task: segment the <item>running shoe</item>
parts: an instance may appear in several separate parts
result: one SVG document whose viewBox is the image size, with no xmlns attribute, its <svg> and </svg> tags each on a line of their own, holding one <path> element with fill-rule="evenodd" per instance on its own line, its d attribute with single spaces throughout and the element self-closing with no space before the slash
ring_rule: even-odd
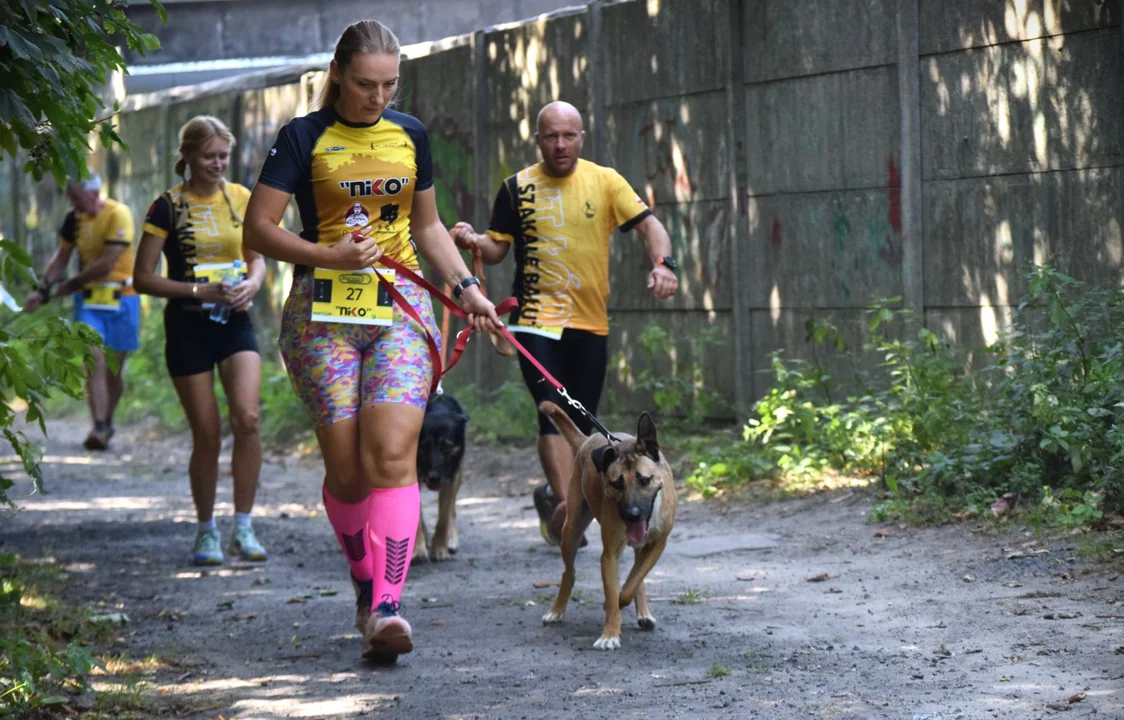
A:
<svg viewBox="0 0 1124 720">
<path fill-rule="evenodd" d="M 197 566 L 222 565 L 224 559 L 221 547 L 221 538 L 218 529 L 202 530 L 197 533 L 193 552 L 193 564 Z"/>
<path fill-rule="evenodd" d="M 229 547 L 229 553 L 238 555 L 241 560 L 251 562 L 265 562 L 268 558 L 267 552 L 257 539 L 251 525 L 236 525 Z"/>
<path fill-rule="evenodd" d="M 399 655 L 413 651 L 412 631 L 408 622 L 399 615 L 400 604 L 386 595 L 368 621 L 366 637 L 368 645 L 364 652 L 364 657 L 375 662 L 394 663 Z"/>
</svg>

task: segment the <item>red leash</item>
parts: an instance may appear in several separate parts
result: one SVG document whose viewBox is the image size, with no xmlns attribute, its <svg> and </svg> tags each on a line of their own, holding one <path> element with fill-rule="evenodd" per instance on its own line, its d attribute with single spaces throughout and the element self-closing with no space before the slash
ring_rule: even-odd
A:
<svg viewBox="0 0 1124 720">
<path fill-rule="evenodd" d="M 474 330 L 472 324 L 457 333 L 457 338 L 450 361 L 447 366 L 442 367 L 442 357 L 434 338 L 416 311 L 394 286 L 376 273 L 382 286 L 394 301 L 407 315 L 421 326 L 425 334 L 434 370 L 430 394 L 436 393 L 440 379 L 458 363 Z M 510 345 L 531 363 L 540 373 L 545 381 L 557 390 L 570 405 L 586 416 L 605 437 L 614 442 L 618 441 L 599 420 L 578 401 L 570 396 L 564 387 L 515 339 L 506 326 L 501 326 L 498 331 Z M 382 256 L 377 263 L 392 270 L 426 290 L 454 315 L 467 320 L 469 315 L 454 301 L 418 274 L 392 259 Z M 510 296 L 495 307 L 498 315 L 506 314 L 518 307 L 518 300 Z"/>
<path fill-rule="evenodd" d="M 392 299 L 405 313 L 425 330 L 427 342 L 435 369 L 435 376 L 430 390 L 435 393 L 439 380 L 458 363 L 474 330 L 471 325 L 458 332 L 452 354 L 448 365 L 437 372 L 441 364 L 441 356 L 435 340 L 415 310 L 394 286 L 380 277 L 380 282 Z M 468 315 L 459 305 L 422 277 L 393 259 L 383 256 L 378 263 L 394 271 L 427 291 L 455 316 L 468 320 Z M 564 388 L 512 335 L 505 326 L 501 326 L 499 331 L 507 341 L 528 359 L 550 385 L 562 393 Z M 509 297 L 495 307 L 498 315 L 509 313 L 518 306 L 517 298 Z"/>
</svg>

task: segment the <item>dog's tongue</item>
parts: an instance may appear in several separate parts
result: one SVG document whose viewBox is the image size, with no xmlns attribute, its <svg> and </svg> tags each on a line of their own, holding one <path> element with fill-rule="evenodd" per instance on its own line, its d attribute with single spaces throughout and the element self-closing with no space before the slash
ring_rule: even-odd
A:
<svg viewBox="0 0 1124 720">
<path fill-rule="evenodd" d="M 634 545 L 638 544 L 644 540 L 648 529 L 648 525 L 647 521 L 640 521 L 626 524 L 626 536 L 629 543 Z"/>
</svg>

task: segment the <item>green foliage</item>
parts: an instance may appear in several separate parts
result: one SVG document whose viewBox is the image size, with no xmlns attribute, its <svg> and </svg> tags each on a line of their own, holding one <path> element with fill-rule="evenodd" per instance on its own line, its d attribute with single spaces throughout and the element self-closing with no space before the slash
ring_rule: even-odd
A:
<svg viewBox="0 0 1124 720">
<path fill-rule="evenodd" d="M 685 353 L 683 348 L 673 343 L 665 327 L 654 322 L 646 326 L 639 339 L 639 345 L 646 357 L 645 366 L 635 378 L 635 387 L 651 396 L 661 423 L 684 421 L 690 426 L 697 427 L 724 407 L 724 398 L 707 384 L 708 374 L 713 375 L 712 366 L 703 362 L 703 358 L 711 357 L 724 342 L 717 327 L 704 327 L 691 337 Z M 623 358 L 618 357 L 615 364 L 624 365 Z"/>
<path fill-rule="evenodd" d="M 89 134 L 97 129 L 104 144 L 121 141 L 110 123 L 96 117 L 105 107 L 99 93 L 110 72 L 125 69 L 125 62 L 115 46 L 122 43 L 131 50 L 142 54 L 161 47 L 155 36 L 145 33 L 125 15 L 126 3 L 113 0 L 0 0 L 4 21 L 0 31 L 0 153 L 15 156 L 20 147 L 29 153 L 30 159 L 25 168 L 38 180 L 50 172 L 60 184 L 86 171 Z M 151 1 L 166 23 L 165 12 L 157 0 Z"/>
<path fill-rule="evenodd" d="M 1124 385 L 1124 346 L 1117 332 L 1124 322 L 1124 291 L 1117 287 L 1089 288 L 1049 267 L 1036 267 L 1029 276 L 1027 297 L 1018 307 L 1011 327 L 983 355 L 991 361 L 972 370 L 963 353 L 943 343 L 908 312 L 893 309 L 897 299 L 879 301 L 870 308 L 865 358 L 878 359 L 872 370 L 862 369 L 830 324 L 808 321 L 808 339 L 816 350 L 813 361 L 773 359 L 774 384 L 754 408 L 739 445 L 702 456 L 687 485 L 705 494 L 714 494 L 721 486 L 763 478 L 808 478 L 831 472 L 879 477 L 890 498 L 875 509 L 875 517 L 926 521 L 947 517 L 949 513 L 983 514 L 1004 494 L 1010 503 L 1049 516 L 1055 525 L 1086 525 L 1098 522 L 1104 513 L 1124 511 Z M 834 353 L 834 367 L 852 367 L 841 384 L 826 372 L 822 352 Z"/>
<path fill-rule="evenodd" d="M 93 361 L 93 348 L 101 345 L 100 337 L 88 326 L 47 314 L 32 316 L 12 313 L 7 307 L 0 307 L 0 434 L 21 460 L 24 469 L 31 478 L 37 491 L 42 490 L 42 474 L 38 463 L 39 450 L 21 428 L 22 423 L 35 424 L 45 435 L 44 404 L 52 394 L 62 393 L 74 398 L 82 398 L 84 390 L 85 367 Z M 31 258 L 20 247 L 0 239 L 0 283 L 7 287 L 33 285 L 35 280 L 31 267 Z M 7 494 L 14 482 L 0 471 L 0 505 L 14 506 Z"/>
<path fill-rule="evenodd" d="M 537 413 L 533 400 L 523 384 L 516 381 L 507 381 L 494 391 L 486 392 L 471 384 L 451 392 L 471 419 L 468 424 L 468 431 L 471 439 L 491 442 L 502 442 L 516 444 L 524 444 L 535 441 L 538 433 Z"/>
<path fill-rule="evenodd" d="M 88 676 L 99 665 L 86 645 L 97 638 L 98 629 L 90 625 L 88 613 L 59 601 L 53 593 L 61 583 L 52 566 L 29 565 L 8 554 L 0 554 L 0 715 L 22 717 L 68 705 L 77 692 L 88 690 Z"/>
</svg>

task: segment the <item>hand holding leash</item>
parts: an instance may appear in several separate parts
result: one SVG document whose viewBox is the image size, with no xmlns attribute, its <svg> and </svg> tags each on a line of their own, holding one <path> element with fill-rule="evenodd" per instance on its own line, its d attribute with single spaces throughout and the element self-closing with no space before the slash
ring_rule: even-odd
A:
<svg viewBox="0 0 1124 720">
<path fill-rule="evenodd" d="M 366 238 L 359 231 L 345 237 L 329 249 L 327 261 L 321 265 L 326 269 L 351 271 L 358 270 L 373 266 L 383 255 L 383 249 L 377 245 L 374 239 Z"/>
</svg>

